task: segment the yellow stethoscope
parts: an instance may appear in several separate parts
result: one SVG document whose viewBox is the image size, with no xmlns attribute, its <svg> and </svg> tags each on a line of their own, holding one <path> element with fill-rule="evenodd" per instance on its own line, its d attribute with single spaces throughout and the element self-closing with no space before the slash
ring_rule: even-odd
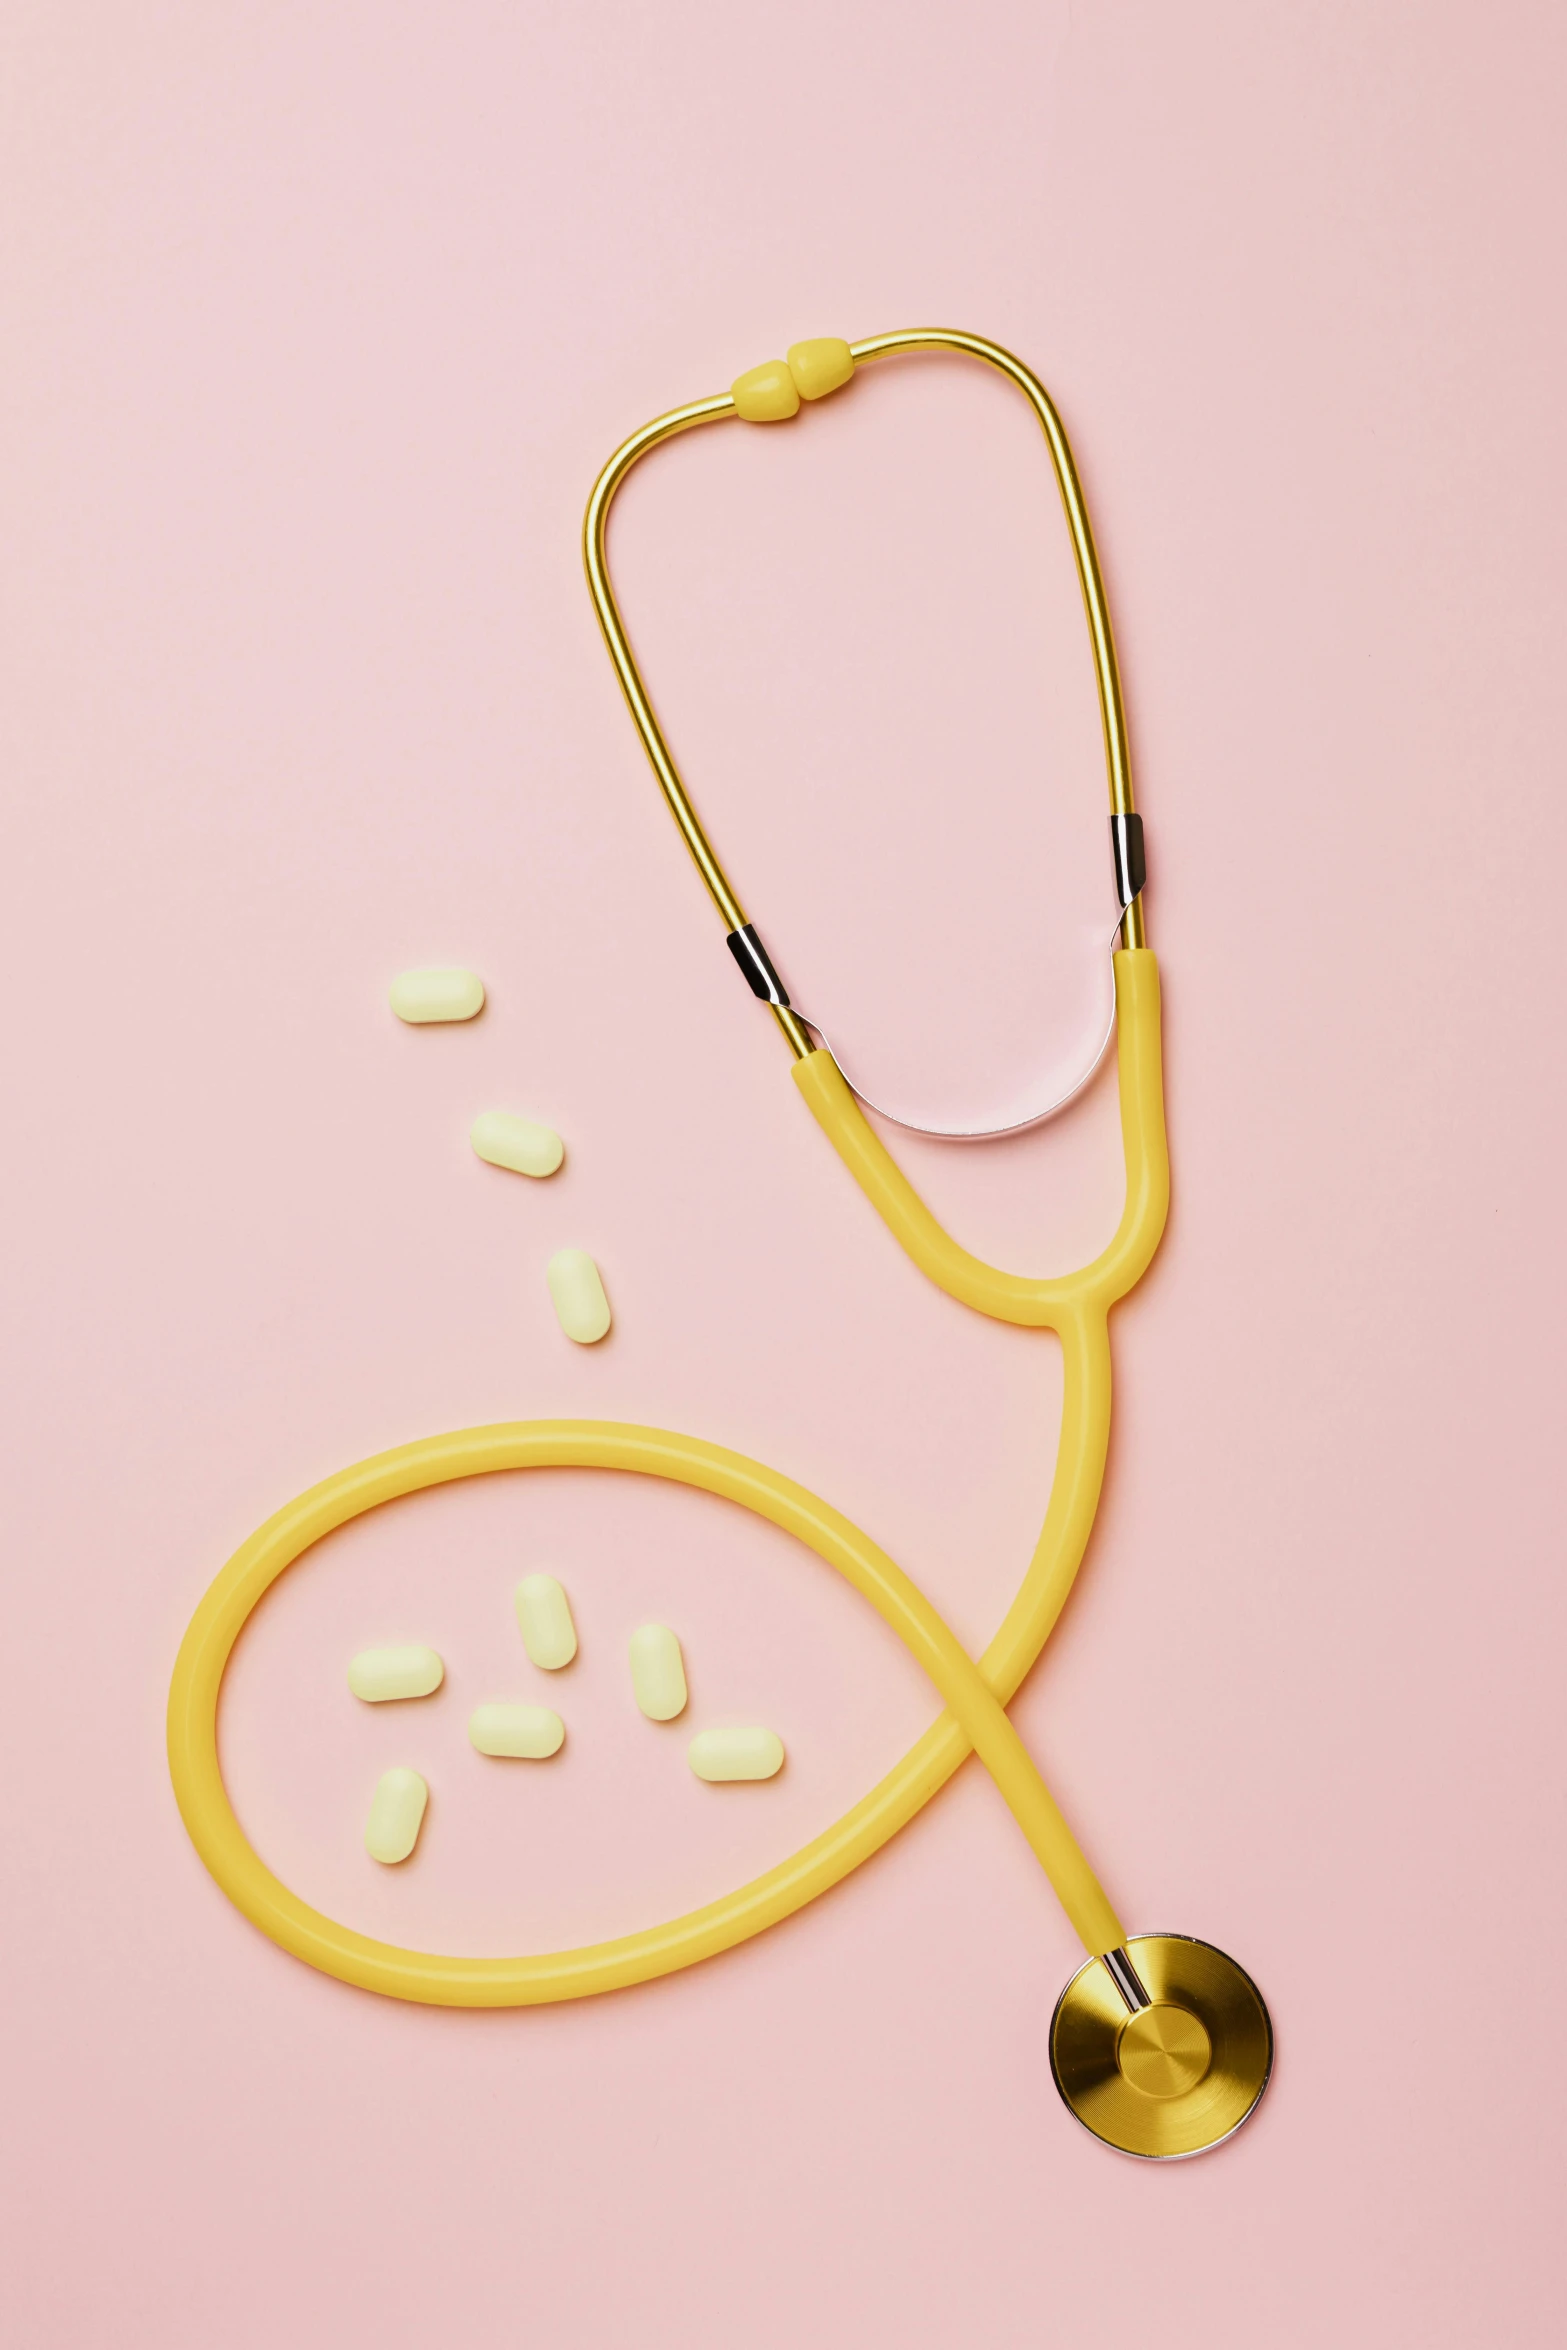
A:
<svg viewBox="0 0 1567 2350">
<path fill-rule="evenodd" d="M 1104 1476 L 1112 1396 L 1108 1312 L 1140 1279 L 1161 1240 L 1168 1204 L 1157 963 L 1144 938 L 1142 832 L 1133 805 L 1116 655 L 1091 532 L 1064 429 L 1043 384 L 1014 355 L 977 335 L 920 329 L 850 343 L 821 338 L 740 377 L 729 392 L 668 411 L 628 439 L 603 468 L 588 505 L 583 543 L 590 592 L 637 730 L 752 990 L 769 1005 L 794 1054 L 793 1079 L 829 1140 L 903 1250 L 946 1293 L 996 1320 L 1054 1331 L 1063 1349 L 1064 1401 L 1055 1474 L 1041 1536 L 1018 1593 L 977 1663 L 923 1594 L 867 1534 L 779 1471 L 700 1439 L 633 1424 L 571 1420 L 499 1423 L 408 1443 L 343 1470 L 284 1506 L 235 1553 L 201 1600 L 179 1648 L 166 1725 L 171 1776 L 186 1828 L 213 1877 L 246 1916 L 284 1949 L 338 1979 L 396 1998 L 461 2008 L 539 2004 L 617 1989 L 690 1966 L 765 1930 L 842 1880 L 911 1820 L 973 1750 L 995 1780 L 1089 1955 L 1058 2000 L 1048 2040 L 1052 2074 L 1069 2109 L 1108 2145 L 1155 2159 L 1192 2155 L 1225 2140 L 1256 2107 L 1272 2067 L 1272 2031 L 1265 2003 L 1244 1970 L 1210 1945 L 1179 1935 L 1128 1936 L 1005 1711 L 1041 1651 L 1071 1590 L 1093 1524 Z M 960 1248 L 927 1209 L 869 1124 L 839 1066 L 790 999 L 708 842 L 668 750 L 621 621 L 606 563 L 609 506 L 631 467 L 663 440 L 725 418 L 778 422 L 847 381 L 857 366 L 896 354 L 937 350 L 969 355 L 1000 371 L 1031 403 L 1051 455 L 1081 580 L 1103 719 L 1120 924 L 1113 982 L 1127 1198 L 1117 1233 L 1098 1258 L 1070 1276 L 1038 1281 L 997 1270 Z M 265 1591 L 333 1529 L 407 1493 L 482 1474 L 562 1466 L 619 1470 L 695 1487 L 733 1501 L 796 1536 L 866 1596 L 934 1681 L 947 1709 L 899 1763 L 841 1819 L 786 1861 L 724 1897 L 667 1923 L 579 1949 L 506 1958 L 448 1956 L 377 1942 L 312 1909 L 270 1872 L 246 1840 L 222 1782 L 215 1727 L 223 1675 L 237 1637 Z"/>
</svg>

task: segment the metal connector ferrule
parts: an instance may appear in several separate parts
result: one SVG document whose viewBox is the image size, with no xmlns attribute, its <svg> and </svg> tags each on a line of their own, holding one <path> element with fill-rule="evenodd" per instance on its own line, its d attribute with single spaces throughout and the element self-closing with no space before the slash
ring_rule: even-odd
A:
<svg viewBox="0 0 1567 2350">
<path fill-rule="evenodd" d="M 1112 854 L 1118 902 L 1124 913 L 1142 892 L 1146 882 L 1146 860 L 1142 817 L 1134 813 L 1112 815 L 1110 819 Z"/>
<path fill-rule="evenodd" d="M 755 996 L 777 1007 L 789 1008 L 790 1000 L 753 924 L 726 933 L 728 946 Z"/>
<path fill-rule="evenodd" d="M 1134 2014 L 1149 2007 L 1152 2003 L 1125 1948 L 1118 1948 L 1102 1955 L 1101 1962 L 1109 1973 L 1129 2013 Z"/>
</svg>

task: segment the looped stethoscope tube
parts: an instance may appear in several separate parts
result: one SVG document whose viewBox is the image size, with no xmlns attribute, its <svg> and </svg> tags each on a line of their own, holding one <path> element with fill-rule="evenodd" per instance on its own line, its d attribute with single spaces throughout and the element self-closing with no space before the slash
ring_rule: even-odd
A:
<svg viewBox="0 0 1567 2350">
<path fill-rule="evenodd" d="M 1208 1945 L 1172 1934 L 1129 1937 L 1004 1710 L 1041 1651 L 1072 1587 L 1098 1509 L 1110 1422 L 1109 1310 L 1139 1281 L 1160 1242 L 1168 1204 L 1157 965 L 1143 935 L 1141 831 L 1134 810 L 1114 646 L 1091 534 L 1063 427 L 1043 386 L 1016 357 L 976 336 L 923 329 L 854 343 L 796 346 L 789 371 L 829 391 L 858 365 L 902 351 L 951 350 L 983 360 L 1013 381 L 1035 409 L 1051 455 L 1082 582 L 1104 727 L 1121 927 L 1113 977 L 1127 1200 L 1110 1246 L 1076 1274 L 1043 1280 L 1009 1274 L 974 1257 L 946 1234 L 870 1127 L 839 1067 L 789 1002 L 700 825 L 664 740 L 615 604 L 604 547 L 609 504 L 633 464 L 672 434 L 738 415 L 766 419 L 791 413 L 782 363 L 755 372 L 772 386 L 758 405 L 745 388 L 668 412 L 622 444 L 596 482 L 584 525 L 588 583 L 636 728 L 749 982 L 770 1005 L 795 1057 L 794 1080 L 838 1154 L 905 1253 L 947 1294 L 997 1320 L 1055 1331 L 1063 1351 L 1063 1407 L 1055 1473 L 1041 1536 L 1014 1602 L 977 1664 L 921 1592 L 868 1536 L 792 1479 L 705 1441 L 645 1427 L 583 1421 L 503 1423 L 410 1443 L 339 1473 L 285 1506 L 238 1550 L 204 1596 L 181 1643 L 168 1701 L 168 1760 L 183 1819 L 209 1871 L 242 1911 L 285 1949 L 339 1979 L 409 2001 L 472 2007 L 527 2005 L 587 1995 L 647 1980 L 717 1954 L 798 1910 L 867 1859 L 930 1800 L 971 1750 L 981 1757 L 1049 1878 L 1089 1957 L 1063 1994 L 1051 2026 L 1051 2066 L 1067 2104 L 1099 2137 L 1132 2153 L 1168 2157 L 1197 2152 L 1230 2134 L 1253 2108 L 1267 2080 L 1272 2046 L 1267 2011 L 1245 1972 Z M 873 1790 L 789 1861 L 687 1916 L 580 1950 L 492 1959 L 419 1952 L 364 1937 L 310 1907 L 273 1876 L 245 1838 L 223 1785 L 215 1731 L 223 1674 L 242 1627 L 269 1586 L 329 1531 L 398 1496 L 469 1476 L 554 1466 L 596 1467 L 664 1478 L 715 1493 L 790 1531 L 867 1596 L 935 1682 L 947 1710 Z"/>
</svg>

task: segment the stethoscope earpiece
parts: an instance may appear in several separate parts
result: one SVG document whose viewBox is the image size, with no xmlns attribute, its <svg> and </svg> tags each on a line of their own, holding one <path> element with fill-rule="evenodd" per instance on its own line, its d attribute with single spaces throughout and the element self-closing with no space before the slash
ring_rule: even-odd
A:
<svg viewBox="0 0 1567 2350">
<path fill-rule="evenodd" d="M 1273 2034 L 1268 2010 L 1254 1982 L 1236 1962 L 1209 1944 L 1189 1937 L 1165 1934 L 1130 1937 L 1121 1949 L 1089 1960 L 1068 1982 L 1052 2017 L 1049 2050 L 1052 2075 L 1066 2105 L 1090 2133 L 1117 2150 L 1145 2159 L 1177 2159 L 1207 2151 L 1234 2133 L 1254 2111 L 1267 2085 L 1273 2060 Z"/>
</svg>

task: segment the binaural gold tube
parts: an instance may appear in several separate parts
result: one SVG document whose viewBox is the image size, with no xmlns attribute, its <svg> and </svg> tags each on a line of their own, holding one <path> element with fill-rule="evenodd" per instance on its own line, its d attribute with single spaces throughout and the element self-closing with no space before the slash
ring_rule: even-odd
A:
<svg viewBox="0 0 1567 2350">
<path fill-rule="evenodd" d="M 643 426 L 615 451 L 593 487 L 584 522 L 584 560 L 591 597 L 632 717 L 664 796 L 728 932 L 746 927 L 746 915 L 708 839 L 673 760 L 632 651 L 611 583 L 606 552 L 607 519 L 612 500 L 632 466 L 660 443 L 692 428 L 736 417 L 735 400 L 727 393 L 676 408 Z M 1130 815 L 1134 807 L 1123 701 L 1110 618 L 1087 511 L 1064 427 L 1045 386 L 1018 357 L 984 338 L 954 330 L 913 329 L 872 337 L 849 345 L 857 366 L 906 352 L 945 350 L 976 358 L 1000 372 L 1023 392 L 1041 424 L 1058 485 L 1081 585 L 1100 705 L 1112 815 Z M 771 1007 L 797 1060 L 814 1050 L 811 1037 L 791 1009 Z M 1142 948 L 1147 939 L 1140 897 L 1123 914 L 1122 947 Z"/>
<path fill-rule="evenodd" d="M 1100 700 L 1112 815 L 1132 814 L 1134 808 L 1123 702 L 1110 618 L 1086 507 L 1063 425 L 1047 390 L 1029 368 L 1006 349 L 981 337 L 950 330 L 913 329 L 872 337 L 849 346 L 857 366 L 911 350 L 936 349 L 956 351 L 983 361 L 1011 380 L 1030 402 L 1041 425 L 1055 471 L 1082 588 Z"/>
<path fill-rule="evenodd" d="M 627 637 L 609 577 L 605 541 L 608 512 L 616 492 L 634 464 L 657 445 L 689 429 L 736 414 L 733 400 L 728 393 L 679 407 L 651 421 L 622 444 L 603 469 L 591 493 L 584 524 L 584 559 L 590 590 L 611 657 L 638 732 L 677 824 L 729 931 L 745 927 L 745 914 L 710 846 L 670 754 Z"/>
<path fill-rule="evenodd" d="M 651 421 L 628 439 L 611 457 L 593 487 L 584 522 L 584 559 L 589 588 L 611 658 L 637 730 L 675 820 L 728 931 L 746 928 L 746 915 L 704 831 L 670 753 L 627 637 L 609 575 L 605 540 L 609 506 L 630 468 L 652 448 L 686 430 L 736 415 L 733 398 L 727 393 L 679 407 Z M 771 1007 L 797 1060 L 813 1050 L 812 1040 L 792 1009 Z"/>
</svg>

